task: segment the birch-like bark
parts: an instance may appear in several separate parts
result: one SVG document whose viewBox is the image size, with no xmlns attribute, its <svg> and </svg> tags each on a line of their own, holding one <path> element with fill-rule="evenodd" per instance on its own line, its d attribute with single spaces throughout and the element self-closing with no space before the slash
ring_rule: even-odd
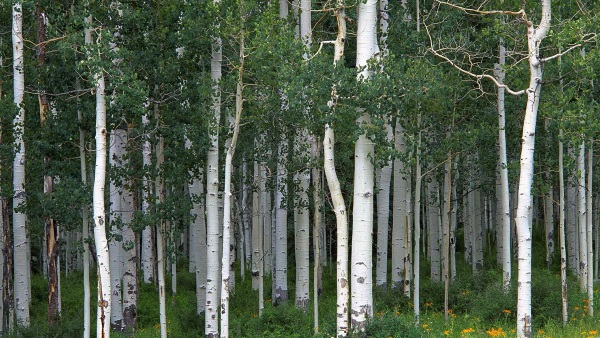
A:
<svg viewBox="0 0 600 338">
<path fill-rule="evenodd" d="M 577 162 L 578 200 L 577 198 L 578 214 L 579 240 L 579 263 L 580 270 L 579 279 L 581 292 L 586 292 L 588 279 L 588 267 L 587 263 L 588 259 L 587 254 L 587 231 L 586 222 L 587 218 L 586 211 L 586 177 L 585 172 L 586 168 L 585 163 L 585 144 L 583 141 L 579 147 L 579 153 L 577 158 Z"/>
<path fill-rule="evenodd" d="M 121 241 L 122 236 L 122 232 L 118 224 L 121 220 L 121 212 L 122 188 L 117 185 L 117 179 L 116 174 L 110 174 L 109 193 L 110 204 L 109 208 L 110 222 L 110 231 L 111 235 L 109 243 L 109 253 L 111 260 L 110 266 L 111 274 L 111 311 L 110 315 L 111 325 L 111 329 L 118 332 L 122 331 L 123 319 L 121 286 L 123 271 L 123 245 Z M 109 138 L 109 170 L 117 171 L 122 168 L 122 160 L 121 160 L 124 144 L 122 139 L 124 130 L 111 130 Z"/>
<path fill-rule="evenodd" d="M 550 268 L 554 254 L 555 245 L 554 234 L 554 188 L 552 182 L 553 182 L 551 172 L 549 166 L 545 172 L 545 179 L 548 186 L 548 192 L 544 196 L 544 217 L 545 231 L 546 253 L 546 261 L 548 268 Z M 550 124 L 550 119 L 546 118 L 544 122 L 545 128 L 548 132 Z"/>
<path fill-rule="evenodd" d="M 133 220 L 134 205 L 135 205 L 133 192 L 131 190 L 131 182 L 129 178 L 125 178 L 120 202 L 121 208 L 121 218 L 123 225 L 122 233 L 123 259 L 123 320 L 122 331 L 131 334 L 135 334 L 137 319 L 137 299 L 138 295 L 137 254 L 135 235 L 134 230 L 130 227 Z M 129 165 L 126 145 L 128 144 L 128 133 L 124 131 L 122 141 L 125 146 L 122 153 L 122 166 L 125 167 Z"/>
<path fill-rule="evenodd" d="M 334 212 L 336 216 L 337 245 L 336 290 L 337 315 L 336 316 L 336 334 L 337 338 L 342 338 L 348 336 L 349 324 L 349 315 L 348 311 L 349 307 L 349 285 L 348 280 L 349 276 L 348 265 L 348 218 L 339 180 L 337 176 L 335 164 L 335 135 L 333 127 L 326 123 L 323 143 L 324 155 L 324 171 L 331 197 Z M 344 1 L 338 0 L 336 9 L 334 11 L 337 20 L 338 32 L 334 47 L 334 66 L 337 66 L 343 57 L 346 35 L 346 21 Z M 330 105 L 331 113 L 334 114 L 338 97 L 334 83 Z"/>
<path fill-rule="evenodd" d="M 427 186 L 427 212 L 428 217 L 427 220 L 428 250 L 430 258 L 430 274 L 432 282 L 439 282 L 441 274 L 440 273 L 441 268 L 440 263 L 440 220 L 439 222 L 440 214 L 439 183 L 433 176 Z"/>
<path fill-rule="evenodd" d="M 110 338 L 110 324 L 109 319 L 111 311 L 111 294 L 110 263 L 108 243 L 106 236 L 106 225 L 104 195 L 106 170 L 106 117 L 105 84 L 104 78 L 102 72 L 98 72 L 94 74 L 96 94 L 96 158 L 94 176 L 93 204 L 94 222 L 94 236 L 96 247 L 96 251 L 98 266 L 98 291 L 97 324 L 97 337 Z"/>
<path fill-rule="evenodd" d="M 449 294 L 450 272 L 450 261 L 449 257 L 450 251 L 450 242 L 451 238 L 450 231 L 451 207 L 452 180 L 451 175 L 451 170 L 452 166 L 450 153 L 448 153 L 448 157 L 445 164 L 444 187 L 444 202 L 443 221 L 442 254 L 442 260 L 443 280 L 445 285 L 444 304 L 445 321 L 448 322 L 449 318 L 449 306 L 448 302 Z"/>
<path fill-rule="evenodd" d="M 205 323 L 205 336 L 209 338 L 218 337 L 219 333 L 218 317 L 219 295 L 220 266 L 219 255 L 220 249 L 219 244 L 220 240 L 218 199 L 219 177 L 218 173 L 219 165 L 219 123 L 221 107 L 220 86 L 222 58 L 222 45 L 220 37 L 213 37 L 211 63 L 211 79 L 213 82 L 213 114 L 211 117 L 209 128 L 209 136 L 210 142 L 207 159 L 207 185 L 206 204 L 207 226 L 207 271 L 206 294 Z M 218 0 L 214 2 L 217 4 Z"/>
<path fill-rule="evenodd" d="M 89 275 L 90 251 L 88 242 L 89 232 L 89 210 L 88 206 L 83 206 L 81 211 L 82 215 L 82 235 L 83 257 L 83 276 L 84 298 L 84 331 L 83 338 L 90 338 L 91 332 L 91 297 Z M 87 185 L 87 172 L 85 152 L 85 133 L 83 127 L 83 114 L 81 109 L 77 109 L 79 128 L 79 149 L 80 163 L 81 179 L 83 187 Z M 91 17 L 89 16 L 84 19 L 85 28 L 84 31 L 84 43 L 89 46 L 92 42 Z M 80 89 L 79 81 L 77 81 L 77 87 Z"/>
<path fill-rule="evenodd" d="M 373 142 L 367 138 L 365 131 L 359 137 L 355 145 L 355 162 L 354 185 L 353 226 L 351 262 L 351 310 L 352 330 L 357 331 L 364 331 L 367 319 L 373 315 L 372 278 L 372 247 L 373 217 L 374 169 L 371 160 L 374 150 Z M 377 16 L 378 12 L 376 0 L 368 0 L 359 4 L 359 11 L 357 33 L 357 49 L 356 64 L 359 71 L 358 77 L 359 81 L 367 81 L 371 73 L 367 66 L 367 61 L 379 55 L 379 49 L 377 41 Z M 363 110 L 357 122 L 361 126 L 370 123 L 369 113 Z"/>
<path fill-rule="evenodd" d="M 310 231 L 309 212 L 309 200 L 308 193 L 310 181 L 310 171 L 307 169 L 304 169 L 296 175 L 296 179 L 300 184 L 296 193 L 294 207 L 297 214 L 297 223 L 295 229 L 296 275 L 296 306 L 304 310 L 308 309 L 309 295 L 309 277 L 310 271 L 309 267 L 310 241 L 309 235 Z M 308 145 L 306 130 L 304 129 L 298 133 L 296 141 L 296 151 L 304 152 L 302 145 Z"/>
<path fill-rule="evenodd" d="M 165 262 L 165 241 L 166 221 L 159 218 L 158 223 L 155 227 L 156 237 L 156 252 L 157 274 L 159 305 L 159 322 L 161 338 L 167 338 L 166 301 L 166 293 Z M 166 194 L 164 179 L 161 174 L 164 162 L 164 140 L 163 136 L 159 136 L 155 146 L 156 164 L 155 168 L 157 175 L 155 178 L 155 196 L 157 204 L 164 205 Z M 160 126 L 160 115 L 158 103 L 154 103 L 154 115 L 156 123 L 156 131 Z"/>
<path fill-rule="evenodd" d="M 276 223 L 275 250 L 275 293 L 274 304 L 281 304 L 287 301 L 288 297 L 287 274 L 287 206 L 286 199 L 288 191 L 287 186 L 287 158 L 288 144 L 287 139 L 282 132 L 278 148 L 277 178 L 276 182 L 277 186 L 275 193 Z"/>
<path fill-rule="evenodd" d="M 314 261 L 313 284 L 313 304 L 314 330 L 315 336 L 319 331 L 319 306 L 318 297 L 321 292 L 321 284 L 322 270 L 320 252 L 321 240 L 320 236 L 322 223 L 321 218 L 321 211 L 322 207 L 321 196 L 320 196 L 322 187 L 321 184 L 321 170 L 317 168 L 312 169 L 314 210 L 313 217 L 313 243 Z M 320 151 L 317 138 L 313 136 L 312 141 L 312 159 L 314 164 L 318 163 L 319 153 Z"/>
<path fill-rule="evenodd" d="M 420 319 L 420 248 L 421 226 L 421 220 L 420 222 L 421 215 L 420 211 L 421 207 L 421 187 L 422 181 L 420 157 L 421 157 L 421 132 L 419 131 L 417 140 L 416 151 L 415 187 L 414 219 L 414 261 L 413 265 L 414 275 L 413 279 L 414 283 L 413 309 L 414 309 L 415 322 L 419 325 Z M 421 122 L 420 114 L 418 118 L 419 119 L 418 128 L 420 128 Z"/>
<path fill-rule="evenodd" d="M 378 180 L 377 193 L 377 248 L 376 271 L 376 285 L 383 288 L 387 287 L 388 244 L 389 221 L 390 193 L 390 188 L 392 172 L 392 162 L 390 158 L 386 164 L 380 171 L 380 175 Z M 386 137 L 388 142 L 392 143 L 394 136 L 393 130 L 390 124 L 389 118 L 386 118 L 387 121 L 384 126 L 386 130 Z"/>
<path fill-rule="evenodd" d="M 246 264 L 243 269 L 251 268 L 252 264 L 252 240 L 251 229 L 252 225 L 251 223 L 252 217 L 249 217 L 250 212 L 248 206 L 248 192 L 250 188 L 248 184 L 248 178 L 247 161 L 244 159 L 242 162 L 242 180 L 241 184 L 242 190 L 242 196 L 241 200 L 242 206 L 242 221 L 244 225 L 244 252 Z"/>
<path fill-rule="evenodd" d="M 200 169 L 197 177 L 191 172 L 192 179 L 188 189 L 192 203 L 192 207 L 190 211 L 191 227 L 191 231 L 194 235 L 189 238 L 194 240 L 190 246 L 190 257 L 194 256 L 194 270 L 196 285 L 196 313 L 199 315 L 205 311 L 206 301 L 206 276 L 207 272 L 206 249 L 206 228 L 204 194 L 203 183 L 204 185 L 203 174 L 204 170 Z M 186 139 L 186 147 L 191 148 L 191 142 Z"/>
<path fill-rule="evenodd" d="M 16 2 L 12 9 L 12 35 L 13 59 L 14 103 L 19 110 L 13 121 L 14 134 L 13 139 L 14 148 L 16 149 L 13 161 L 13 232 L 14 278 L 14 304 L 17 324 L 23 326 L 29 326 L 30 320 L 29 310 L 30 304 L 30 287 L 28 251 L 29 244 L 26 227 L 26 214 L 20 210 L 26 202 L 25 187 L 25 145 L 23 140 L 25 116 L 25 112 L 23 104 L 24 88 L 24 66 L 22 20 L 22 8 L 20 2 Z"/>
<path fill-rule="evenodd" d="M 577 201 L 577 193 L 575 179 L 572 175 L 567 179 L 566 204 L 566 223 L 567 239 L 568 261 L 568 267 L 574 274 L 579 275 L 579 254 L 578 250 L 579 246 L 578 237 L 578 228 L 576 215 L 577 211 L 576 205 Z M 569 157 L 574 158 L 574 155 L 571 147 L 567 143 L 567 152 Z"/>
<path fill-rule="evenodd" d="M 394 162 L 393 184 L 394 188 L 393 199 L 393 207 L 392 218 L 393 222 L 392 233 L 392 271 L 391 282 L 393 288 L 401 288 L 405 289 L 406 286 L 410 287 L 410 278 L 406 279 L 407 258 L 410 257 L 410 249 L 407 245 L 408 243 L 407 232 L 409 227 L 407 223 L 408 216 L 407 213 L 407 175 L 404 173 L 405 169 L 404 162 L 397 157 Z M 406 152 L 406 147 L 404 141 L 404 131 L 398 119 L 396 123 L 395 132 L 395 147 L 398 152 L 402 153 Z"/>
<path fill-rule="evenodd" d="M 233 166 L 232 162 L 236 147 L 237 140 L 239 132 L 239 127 L 243 105 L 243 79 L 245 50 L 244 47 L 244 28 L 241 29 L 239 37 L 240 45 L 239 44 L 240 51 L 239 52 L 240 64 L 238 68 L 238 81 L 236 87 L 236 95 L 235 118 L 229 116 L 230 128 L 232 132 L 231 138 L 227 140 L 226 145 L 225 173 L 224 178 L 225 182 L 224 189 L 224 202 L 222 259 L 221 294 L 221 321 L 220 326 L 222 338 L 229 338 L 229 309 L 230 265 L 234 263 L 230 258 L 231 234 L 231 215 L 232 195 L 231 191 L 232 185 L 231 179 Z M 243 17 L 242 12 L 239 16 Z"/>
<path fill-rule="evenodd" d="M 510 230 L 510 212 L 509 197 L 510 199 L 509 189 L 507 161 L 506 128 L 505 118 L 506 114 L 505 105 L 505 88 L 498 86 L 497 91 L 498 131 L 499 159 L 499 174 L 500 186 L 499 201 L 500 224 L 497 225 L 501 227 L 501 245 L 502 251 L 500 255 L 503 273 L 503 289 L 505 293 L 509 291 L 511 278 L 511 256 L 510 249 L 511 245 Z M 504 83 L 505 74 L 504 70 L 506 55 L 506 51 L 503 40 L 500 38 L 499 49 L 499 62 L 495 66 L 495 75 L 497 80 L 500 84 Z"/>
<path fill-rule="evenodd" d="M 252 290 L 259 290 L 259 268 L 262 252 L 261 253 L 262 243 L 261 245 L 262 240 L 259 236 L 262 225 L 259 221 L 260 207 L 260 200 L 258 191 L 259 177 L 258 163 L 254 160 L 253 165 L 253 184 L 254 188 L 252 190 L 252 227 L 251 234 L 252 242 L 251 246 L 252 250 L 252 266 L 251 270 L 252 278 Z M 255 144 L 259 143 L 255 138 Z"/>
<path fill-rule="evenodd" d="M 587 286 L 588 308 L 587 310 L 588 316 L 593 316 L 594 310 L 594 275 L 593 264 L 594 260 L 593 245 L 593 222 L 592 197 L 593 185 L 592 187 L 593 179 L 593 140 L 591 140 L 588 152 L 588 162 L 586 200 L 586 227 L 587 247 L 585 248 L 587 251 L 587 267 L 588 271 L 587 280 Z"/>
<path fill-rule="evenodd" d="M 559 151 L 558 158 L 559 190 L 559 236 L 561 261 L 560 266 L 561 273 L 562 317 L 563 327 L 565 327 L 568 321 L 568 309 L 567 276 L 567 258 L 566 247 L 565 224 L 565 188 L 563 157 L 564 152 L 563 149 L 563 130 L 559 129 Z M 559 66 L 560 64 L 560 58 L 559 60 Z"/>
<path fill-rule="evenodd" d="M 143 228 L 141 238 L 141 262 L 143 274 L 143 283 L 153 283 L 155 279 L 154 274 L 153 236 L 151 226 L 147 226 Z M 148 131 L 150 122 L 149 117 L 149 111 L 146 111 L 144 115 L 142 115 L 142 124 L 143 128 L 146 132 L 143 137 L 142 150 L 142 162 L 143 166 L 148 171 L 152 164 L 150 135 Z M 150 201 L 153 189 L 151 182 L 150 173 L 146 172 L 143 179 L 142 200 L 142 214 L 147 215 L 150 211 Z"/>
<path fill-rule="evenodd" d="M 520 162 L 519 192 L 516 219 L 516 223 L 518 242 L 518 271 L 517 334 L 519 338 L 532 337 L 531 302 L 531 274 L 532 238 L 529 226 L 529 212 L 531 208 L 531 191 L 533 179 L 535 129 L 539 104 L 539 98 L 542 81 L 542 65 L 539 54 L 540 50 L 540 44 L 550 30 L 551 14 L 551 0 L 541 0 L 542 7 L 541 20 L 539 25 L 536 29 L 532 23 L 528 23 L 528 55 L 530 70 L 530 82 L 527 91 L 527 102 L 523 126 L 522 143 Z"/>
</svg>

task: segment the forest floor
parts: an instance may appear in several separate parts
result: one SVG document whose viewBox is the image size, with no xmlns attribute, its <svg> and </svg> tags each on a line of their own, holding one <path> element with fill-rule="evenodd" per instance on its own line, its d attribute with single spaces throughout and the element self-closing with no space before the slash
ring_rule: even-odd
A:
<svg viewBox="0 0 600 338">
<path fill-rule="evenodd" d="M 444 315 L 444 289 L 442 283 L 431 283 L 427 277 L 421 283 L 421 317 L 419 325 L 415 325 L 412 300 L 398 291 L 375 289 L 374 295 L 375 313 L 364 334 L 353 336 L 380 337 L 516 337 L 516 292 L 514 286 L 508 294 L 503 294 L 501 286 L 501 272 L 493 268 L 483 271 L 474 278 L 470 269 L 466 264 L 459 264 L 456 278 L 450 287 L 448 322 Z M 294 268 L 289 271 L 290 297 L 288 304 L 276 306 L 271 305 L 271 284 L 269 278 L 265 278 L 265 308 L 262 315 L 258 316 L 258 293 L 252 290 L 250 273 L 246 273 L 245 280 L 240 280 L 238 269 L 235 290 L 230 300 L 230 337 L 314 337 L 313 306 L 303 312 L 294 306 L 293 296 Z M 553 269 L 540 268 L 533 271 L 533 337 L 600 337 L 600 315 L 586 316 L 588 302 L 573 276 L 569 276 L 569 323 L 563 328 L 561 320 L 561 293 L 559 273 Z M 21 329 L 12 336 L 19 337 L 83 337 L 83 278 L 81 273 L 70 273 L 62 276 L 62 311 L 60 323 L 51 327 L 46 324 L 47 312 L 47 283 L 42 276 L 35 275 L 32 280 L 31 328 Z M 204 330 L 204 317 L 196 315 L 195 276 L 184 269 L 177 274 L 177 294 L 167 293 L 167 326 L 169 337 L 202 337 Z M 160 337 L 158 294 L 155 285 L 141 285 L 138 304 L 138 328 L 134 337 L 145 338 Z M 330 263 L 323 271 L 323 289 L 319 299 L 319 337 L 335 337 L 336 300 L 334 263 Z M 92 336 L 95 336 L 95 311 L 92 307 Z M 424 263 L 421 270 L 425 276 L 430 268 Z M 170 291 L 170 275 L 165 288 Z M 113 334 L 112 337 L 126 337 L 126 335 Z M 95 286 L 90 293 L 95 297 Z M 188 267 L 181 262 L 178 267 Z M 598 285 L 594 293 L 598 295 Z M 96 279 L 92 276 L 92 285 Z"/>
</svg>

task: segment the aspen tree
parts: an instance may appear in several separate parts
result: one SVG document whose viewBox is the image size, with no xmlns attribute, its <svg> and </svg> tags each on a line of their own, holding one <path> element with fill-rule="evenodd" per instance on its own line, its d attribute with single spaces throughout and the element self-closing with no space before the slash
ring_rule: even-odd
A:
<svg viewBox="0 0 600 338">
<path fill-rule="evenodd" d="M 30 278 L 28 254 L 29 241 L 27 236 L 26 221 L 26 215 L 23 211 L 19 211 L 19 207 L 23 207 L 26 202 L 25 197 L 25 144 L 23 140 L 25 117 L 25 110 L 23 105 L 24 87 L 24 68 L 22 18 L 22 8 L 20 2 L 14 2 L 12 9 L 12 31 L 13 61 L 14 103 L 19 110 L 13 121 L 14 134 L 13 139 L 14 146 L 16 150 L 13 161 L 13 237 L 14 273 L 14 302 L 17 325 L 29 326 L 30 318 L 29 312 L 30 302 Z"/>
<path fill-rule="evenodd" d="M 336 216 L 337 242 L 336 295 L 337 305 L 336 328 L 336 336 L 339 338 L 346 337 L 349 330 L 349 315 L 348 311 L 349 307 L 349 293 L 348 246 L 348 218 L 345 204 L 335 166 L 335 133 L 332 125 L 326 123 L 325 128 L 325 135 L 323 140 L 324 162 L 324 170 L 330 193 L 333 206 L 333 210 Z M 346 23 L 345 6 L 343 0 L 338 0 L 337 5 L 334 11 L 337 20 L 338 30 L 337 37 L 334 44 L 334 66 L 337 66 L 342 59 L 346 37 Z M 334 83 L 332 90 L 332 95 L 329 105 L 332 115 L 335 111 L 336 105 L 338 97 Z"/>
<path fill-rule="evenodd" d="M 351 303 L 352 327 L 354 331 L 364 331 L 367 319 L 373 315 L 372 272 L 372 252 L 374 169 L 371 160 L 374 149 L 373 142 L 368 138 L 365 131 L 359 137 L 355 144 L 354 202 L 353 207 L 353 225 L 351 261 Z M 368 81 L 371 72 L 367 67 L 367 62 L 379 55 L 379 49 L 377 41 L 377 0 L 368 0 L 359 4 L 359 10 L 357 34 L 357 49 L 356 64 L 359 69 L 358 81 Z M 370 114 L 362 108 L 357 122 L 360 127 L 370 124 Z"/>
<path fill-rule="evenodd" d="M 207 158 L 207 189 L 206 200 L 207 234 L 207 271 L 206 294 L 205 323 L 205 336 L 209 338 L 219 337 L 218 319 L 220 267 L 219 254 L 220 250 L 219 243 L 220 241 L 218 199 L 219 177 L 218 173 L 219 167 L 219 124 L 221 109 L 220 83 L 222 71 L 222 42 L 220 36 L 212 36 L 211 55 L 211 81 L 213 82 L 212 89 L 212 105 L 213 113 L 210 117 L 209 128 L 209 135 L 210 143 Z M 220 0 L 215 0 L 215 6 L 219 6 Z M 219 27 L 218 22 L 215 22 L 215 28 Z"/>
<path fill-rule="evenodd" d="M 236 87 L 235 117 L 228 116 L 232 136 L 227 140 L 226 145 L 224 201 L 223 236 L 223 245 L 221 279 L 221 306 L 220 313 L 221 317 L 220 328 L 222 338 L 229 337 L 229 308 L 230 264 L 234 263 L 230 260 L 231 232 L 231 210 L 232 196 L 231 192 L 232 184 L 231 180 L 233 165 L 232 163 L 236 148 L 243 105 L 243 78 L 245 53 L 244 40 L 245 28 L 242 26 L 239 37 L 239 54 L 240 64 L 238 67 L 238 79 Z M 244 2 L 240 2 L 240 8 L 242 8 Z M 242 20 L 244 16 L 240 13 Z"/>
</svg>

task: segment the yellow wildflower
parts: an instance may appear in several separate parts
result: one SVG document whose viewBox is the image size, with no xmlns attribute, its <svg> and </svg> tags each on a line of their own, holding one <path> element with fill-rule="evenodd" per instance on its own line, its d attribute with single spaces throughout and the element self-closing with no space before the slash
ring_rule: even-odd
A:
<svg viewBox="0 0 600 338">
<path fill-rule="evenodd" d="M 467 328 L 462 330 L 462 334 L 474 333 L 472 332 L 476 331 L 471 327 Z"/>
</svg>

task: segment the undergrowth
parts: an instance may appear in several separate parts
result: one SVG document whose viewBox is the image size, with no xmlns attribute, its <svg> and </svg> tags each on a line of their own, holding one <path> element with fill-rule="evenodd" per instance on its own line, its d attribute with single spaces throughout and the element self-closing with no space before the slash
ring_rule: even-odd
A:
<svg viewBox="0 0 600 338">
<path fill-rule="evenodd" d="M 516 324 L 516 289 L 514 283 L 508 293 L 503 292 L 501 272 L 493 266 L 474 275 L 467 264 L 461 263 L 457 268 L 457 277 L 450 285 L 448 323 L 444 317 L 444 288 L 442 283 L 433 283 L 427 278 L 421 278 L 421 316 L 418 325 L 414 319 L 412 298 L 406 297 L 400 290 L 375 288 L 374 293 L 375 312 L 364 332 L 352 334 L 351 337 L 491 337 L 513 337 Z M 294 307 L 294 275 L 290 270 L 289 300 L 287 304 L 273 306 L 270 299 L 271 281 L 265 277 L 265 308 L 262 315 L 258 315 L 258 293 L 252 289 L 250 273 L 242 280 L 238 277 L 235 290 L 230 299 L 230 337 L 314 337 L 313 311 L 312 302 L 306 312 Z M 560 278 L 555 269 L 533 268 L 532 304 L 534 337 L 600 337 L 600 317 L 587 318 L 585 310 L 588 304 L 584 294 L 580 293 L 575 277 L 569 276 L 569 324 L 563 329 L 561 321 L 561 299 Z M 49 338 L 78 337 L 83 336 L 83 279 L 81 273 L 71 273 L 62 277 L 62 310 L 59 324 L 47 326 L 47 311 L 46 280 L 38 275 L 32 276 L 32 291 L 31 324 L 29 328 L 20 328 L 10 337 L 45 337 Z M 199 337 L 204 335 L 204 317 L 196 313 L 195 276 L 184 270 L 178 272 L 177 295 L 167 294 L 167 329 L 170 337 Z M 141 283 L 138 304 L 138 327 L 134 337 L 145 338 L 160 337 L 158 295 L 156 286 Z M 331 265 L 324 268 L 322 293 L 319 298 L 319 337 L 335 337 L 336 309 L 335 270 Z M 95 276 L 92 276 L 91 290 L 92 298 L 92 336 L 95 336 Z M 127 337 L 127 335 L 113 333 L 113 337 Z M 165 288 L 170 291 L 170 277 Z M 421 271 L 429 271 L 426 263 Z M 187 266 L 183 261 L 180 267 Z"/>
</svg>

